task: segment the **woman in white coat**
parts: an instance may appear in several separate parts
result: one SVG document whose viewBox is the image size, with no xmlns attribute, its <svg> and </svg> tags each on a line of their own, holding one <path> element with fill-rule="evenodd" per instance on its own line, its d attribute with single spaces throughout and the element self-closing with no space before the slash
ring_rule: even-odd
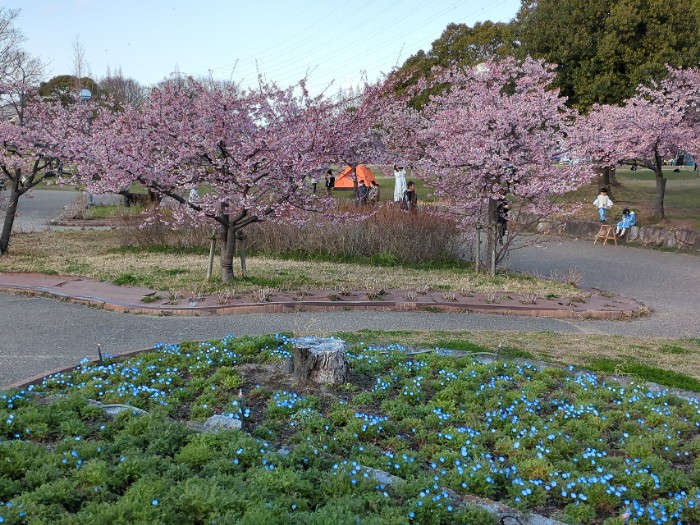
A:
<svg viewBox="0 0 700 525">
<path fill-rule="evenodd" d="M 401 202 L 405 193 L 407 189 L 406 173 L 404 168 L 395 163 L 393 166 L 393 171 L 395 179 L 394 196 L 394 202 Z"/>
</svg>

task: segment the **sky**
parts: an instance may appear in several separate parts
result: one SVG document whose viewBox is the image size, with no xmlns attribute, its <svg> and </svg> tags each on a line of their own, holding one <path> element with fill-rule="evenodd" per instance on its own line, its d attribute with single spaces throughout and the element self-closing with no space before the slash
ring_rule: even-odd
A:
<svg viewBox="0 0 700 525">
<path fill-rule="evenodd" d="M 283 86 L 288 86 L 307 76 L 312 91 L 335 93 L 339 87 L 357 86 L 364 70 L 369 81 L 374 81 L 423 48 L 426 52 L 449 23 L 464 23 L 471 26 L 478 21 L 510 21 L 516 14 L 521 0 L 139 0 L 6 0 L 5 7 L 22 9 L 15 25 L 25 34 L 24 48 L 47 63 L 46 79 L 63 74 L 74 74 L 74 46 L 77 37 L 83 45 L 88 74 L 96 80 L 120 68 L 123 74 L 145 85 L 152 85 L 175 73 L 241 82 L 244 86 L 255 82 L 259 73 Z"/>
</svg>

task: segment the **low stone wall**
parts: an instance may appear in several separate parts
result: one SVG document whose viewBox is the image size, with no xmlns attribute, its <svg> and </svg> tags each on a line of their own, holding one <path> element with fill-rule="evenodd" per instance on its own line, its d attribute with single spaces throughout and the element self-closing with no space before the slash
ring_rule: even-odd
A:
<svg viewBox="0 0 700 525">
<path fill-rule="evenodd" d="M 624 243 L 629 241 L 638 242 L 644 245 L 659 248 L 675 249 L 689 251 L 700 252 L 700 232 L 692 230 L 678 229 L 670 229 L 653 226 L 631 227 L 627 235 L 617 241 Z M 593 241 L 600 228 L 600 222 L 571 220 L 559 223 L 547 221 L 542 221 L 538 223 L 536 230 L 542 233 L 546 232 L 584 239 L 589 239 Z"/>
</svg>

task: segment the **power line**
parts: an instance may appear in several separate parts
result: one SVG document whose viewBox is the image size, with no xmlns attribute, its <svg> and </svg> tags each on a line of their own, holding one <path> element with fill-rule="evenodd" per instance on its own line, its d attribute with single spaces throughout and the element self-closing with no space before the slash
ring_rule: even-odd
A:
<svg viewBox="0 0 700 525">
<path fill-rule="evenodd" d="M 362 70 L 395 61 L 396 51 L 392 48 L 391 52 L 381 56 L 363 54 L 359 54 L 342 64 L 337 64 L 336 60 L 340 52 L 337 45 L 351 45 L 358 48 L 369 42 L 375 42 L 374 49 L 381 50 L 388 49 L 395 43 L 402 42 L 402 48 L 410 51 L 420 45 L 425 45 L 424 39 L 407 41 L 406 36 L 430 24 L 441 17 L 468 3 L 468 0 L 459 0 L 408 27 L 402 27 L 401 22 L 427 6 L 434 6 L 434 2 L 426 1 L 421 2 L 410 9 L 391 19 L 391 27 L 399 27 L 400 31 L 393 32 L 390 36 L 378 39 L 376 35 L 385 35 L 387 31 L 373 31 L 374 27 L 382 20 L 381 16 L 402 2 L 398 0 L 365 17 L 370 25 L 362 26 L 357 24 L 348 27 L 343 32 L 352 35 L 348 44 L 339 39 L 318 50 L 311 50 L 308 54 L 304 53 L 309 44 L 317 42 L 327 30 L 320 30 L 317 22 L 312 25 L 316 30 L 313 34 L 301 39 L 293 37 L 271 45 L 253 59 L 241 59 L 237 62 L 212 68 L 213 72 L 236 66 L 235 78 L 253 81 L 258 75 L 258 64 L 266 77 L 281 84 L 286 84 L 285 80 L 293 77 L 292 82 L 299 81 L 311 68 L 319 75 L 319 69 L 327 64 L 334 64 L 335 67 L 323 69 L 323 75 L 327 78 L 341 72 L 349 72 L 351 63 L 358 63 L 357 74 Z M 509 0 L 502 0 L 458 18 L 466 23 L 505 4 Z M 273 52 L 285 43 L 293 40 L 296 42 L 297 56 L 291 60 L 285 60 L 282 54 Z M 350 12 L 341 15 L 341 20 L 364 10 L 371 2 L 371 0 L 357 7 Z M 318 20 L 325 20 L 339 13 L 349 2 L 345 2 L 342 6 L 326 13 Z M 353 38 L 357 34 L 362 34 L 361 38 Z M 366 33 L 359 33 L 362 29 Z M 317 51 L 323 52 L 320 56 Z M 368 63 L 368 58 L 373 60 Z"/>
</svg>

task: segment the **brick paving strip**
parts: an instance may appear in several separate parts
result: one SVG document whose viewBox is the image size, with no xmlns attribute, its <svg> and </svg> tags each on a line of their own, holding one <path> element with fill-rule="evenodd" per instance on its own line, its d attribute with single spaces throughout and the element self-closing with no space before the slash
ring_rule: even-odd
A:
<svg viewBox="0 0 700 525">
<path fill-rule="evenodd" d="M 169 293 L 142 287 L 120 286 L 79 277 L 23 273 L 0 273 L 0 291 L 5 292 L 50 297 L 118 312 L 157 315 L 176 315 L 187 316 L 243 314 L 254 313 L 323 312 L 345 310 L 475 312 L 483 313 L 573 319 L 595 319 L 614 320 L 635 318 L 650 312 L 649 308 L 637 300 L 592 289 L 587 291 L 591 296 L 581 300 L 573 298 L 539 298 L 506 292 L 463 294 L 454 292 L 432 291 L 421 293 L 405 290 L 388 290 L 370 294 L 361 290 L 346 295 L 331 291 L 302 292 L 270 292 L 265 301 L 256 301 L 251 294 L 241 294 L 220 304 L 216 295 L 168 300 Z"/>
</svg>

